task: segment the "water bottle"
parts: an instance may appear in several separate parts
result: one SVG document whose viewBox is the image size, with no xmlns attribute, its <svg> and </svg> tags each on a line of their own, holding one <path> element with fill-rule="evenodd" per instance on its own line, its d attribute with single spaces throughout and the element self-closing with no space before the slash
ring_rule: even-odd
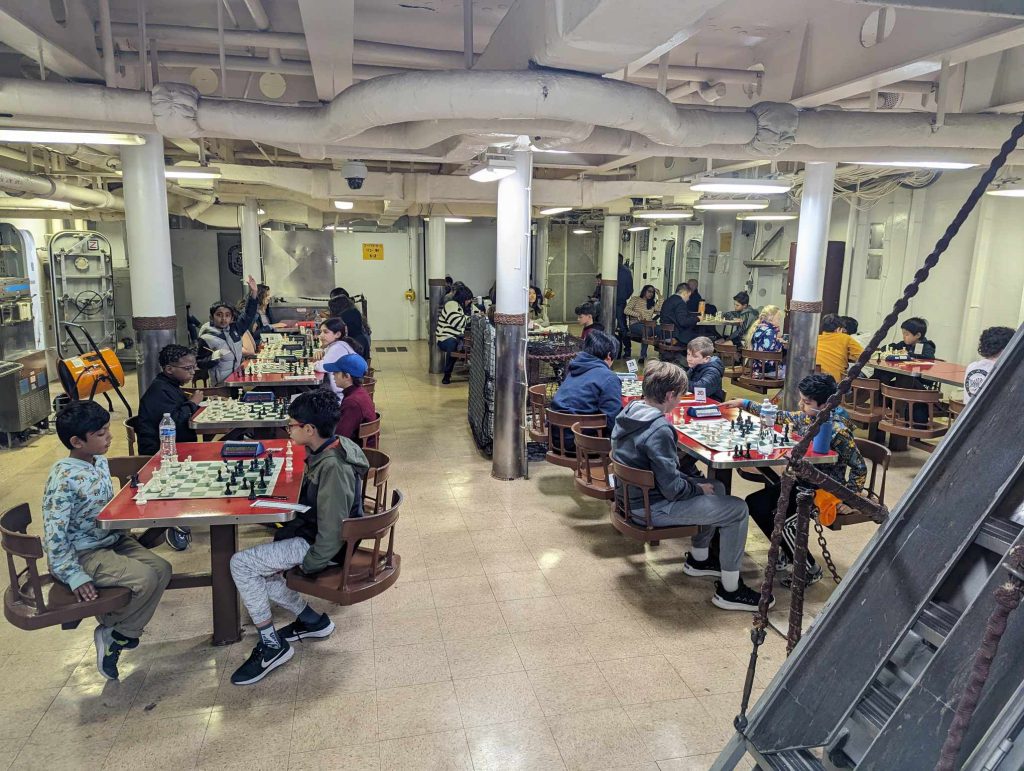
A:
<svg viewBox="0 0 1024 771">
<path fill-rule="evenodd" d="M 770 399 L 766 397 L 761 404 L 760 413 L 762 427 L 766 429 L 773 430 L 776 422 L 778 411 L 777 407 Z"/>
<path fill-rule="evenodd" d="M 174 422 L 169 413 L 164 413 L 159 425 L 160 449 L 161 457 L 165 459 L 176 459 L 177 455 L 176 448 L 176 427 Z"/>
</svg>

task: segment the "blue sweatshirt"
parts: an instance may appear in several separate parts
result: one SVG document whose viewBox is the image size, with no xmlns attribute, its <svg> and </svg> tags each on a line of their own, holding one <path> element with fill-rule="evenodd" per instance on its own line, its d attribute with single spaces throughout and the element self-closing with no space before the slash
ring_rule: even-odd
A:
<svg viewBox="0 0 1024 771">
<path fill-rule="evenodd" d="M 566 378 L 555 394 L 551 402 L 551 408 L 557 411 L 574 414 L 593 414 L 604 413 L 607 417 L 607 427 L 609 434 L 617 416 L 622 409 L 622 392 L 620 379 L 605 362 L 588 353 L 583 352 L 579 354 L 570 362 Z"/>
<path fill-rule="evenodd" d="M 73 590 L 93 579 L 79 564 L 77 553 L 113 546 L 124 533 L 119 530 L 103 530 L 95 518 L 113 496 L 113 487 L 106 457 L 96 455 L 94 464 L 70 457 L 59 460 L 52 466 L 46 485 L 43 498 L 43 544 L 53 576 Z"/>
</svg>

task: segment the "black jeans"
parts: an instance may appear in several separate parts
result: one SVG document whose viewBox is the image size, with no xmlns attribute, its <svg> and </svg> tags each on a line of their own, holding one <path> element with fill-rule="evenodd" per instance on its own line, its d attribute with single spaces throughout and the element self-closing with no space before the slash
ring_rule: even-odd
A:
<svg viewBox="0 0 1024 771">
<path fill-rule="evenodd" d="M 747 496 L 745 500 L 751 517 L 763 533 L 770 539 L 774 524 L 774 517 L 781 486 L 772 484 Z M 781 547 L 790 563 L 794 563 L 794 553 L 796 537 L 796 487 L 794 486 L 788 506 Z M 807 559 L 807 568 L 812 571 L 816 565 L 815 561 L 808 550 Z"/>
</svg>

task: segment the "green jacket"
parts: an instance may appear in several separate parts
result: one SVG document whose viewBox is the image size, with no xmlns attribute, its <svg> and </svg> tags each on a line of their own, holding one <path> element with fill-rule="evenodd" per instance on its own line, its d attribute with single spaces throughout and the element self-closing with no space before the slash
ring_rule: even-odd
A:
<svg viewBox="0 0 1024 771">
<path fill-rule="evenodd" d="M 345 437 L 336 437 L 332 443 L 316 452 L 308 452 L 302 479 L 299 502 L 311 507 L 309 511 L 302 513 L 276 532 L 275 540 L 296 537 L 303 538 L 312 545 L 301 566 L 305 573 L 316 573 L 327 567 L 330 561 L 340 562 L 343 555 L 344 544 L 341 537 L 342 522 L 347 518 L 362 516 L 362 482 L 369 467 L 367 458 L 357 444 Z"/>
</svg>

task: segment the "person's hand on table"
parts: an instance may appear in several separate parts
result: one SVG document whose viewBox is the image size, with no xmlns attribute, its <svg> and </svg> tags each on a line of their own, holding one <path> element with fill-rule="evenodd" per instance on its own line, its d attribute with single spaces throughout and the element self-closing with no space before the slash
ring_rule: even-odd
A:
<svg viewBox="0 0 1024 771">
<path fill-rule="evenodd" d="M 211 352 L 210 359 L 212 361 L 216 361 L 222 358 L 224 354 L 224 349 L 216 349 Z"/>
<path fill-rule="evenodd" d="M 744 399 L 732 399 L 720 403 L 719 408 L 741 408 L 743 405 Z"/>
<path fill-rule="evenodd" d="M 324 357 L 324 353 L 323 349 L 317 349 L 313 351 L 313 355 L 312 357 L 314 361 L 321 361 Z"/>
<path fill-rule="evenodd" d="M 193 404 L 199 404 L 203 401 L 204 393 L 202 389 L 195 389 L 189 399 Z"/>
<path fill-rule="evenodd" d="M 74 595 L 79 602 L 96 600 L 99 597 L 98 592 L 94 584 L 90 581 L 85 583 L 73 590 Z"/>
</svg>

